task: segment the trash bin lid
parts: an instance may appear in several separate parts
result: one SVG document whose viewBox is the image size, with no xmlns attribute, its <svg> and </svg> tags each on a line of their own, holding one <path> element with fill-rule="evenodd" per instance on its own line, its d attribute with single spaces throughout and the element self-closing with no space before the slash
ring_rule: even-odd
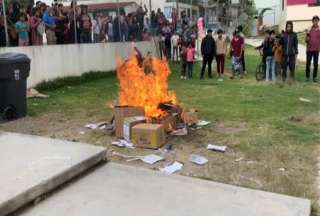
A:
<svg viewBox="0 0 320 216">
<path fill-rule="evenodd" d="M 19 53 L 6 53 L 4 54 L 0 54 L 0 66 L 1 64 L 5 64 L 22 63 L 30 63 L 31 60 L 29 59 L 27 55 Z"/>
</svg>

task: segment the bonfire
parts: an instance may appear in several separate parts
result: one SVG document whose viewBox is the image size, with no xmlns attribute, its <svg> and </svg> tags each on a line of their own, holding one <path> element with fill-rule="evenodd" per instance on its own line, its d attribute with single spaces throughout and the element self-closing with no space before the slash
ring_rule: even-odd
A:
<svg viewBox="0 0 320 216">
<path fill-rule="evenodd" d="M 144 58 L 138 50 L 134 48 L 134 51 L 127 60 L 118 60 L 117 67 L 117 76 L 120 82 L 118 103 L 121 106 L 144 107 L 146 117 L 155 118 L 164 118 L 168 113 L 164 108 L 163 104 L 177 105 L 177 100 L 175 92 L 168 90 L 168 77 L 171 72 L 167 61 L 151 56 L 150 55 Z"/>
</svg>

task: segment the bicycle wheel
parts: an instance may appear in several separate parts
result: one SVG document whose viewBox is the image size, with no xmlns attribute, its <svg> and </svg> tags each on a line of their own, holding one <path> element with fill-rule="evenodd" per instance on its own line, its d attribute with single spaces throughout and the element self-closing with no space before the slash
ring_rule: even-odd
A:
<svg viewBox="0 0 320 216">
<path fill-rule="evenodd" d="M 265 74 L 264 67 L 263 63 L 261 63 L 257 66 L 256 71 L 256 79 L 257 81 L 261 81 L 265 79 Z"/>
</svg>

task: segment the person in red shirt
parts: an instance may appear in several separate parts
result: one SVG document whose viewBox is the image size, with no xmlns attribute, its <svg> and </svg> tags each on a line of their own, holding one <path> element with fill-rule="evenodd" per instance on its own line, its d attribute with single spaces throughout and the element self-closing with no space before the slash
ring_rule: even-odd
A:
<svg viewBox="0 0 320 216">
<path fill-rule="evenodd" d="M 314 69 L 313 74 L 313 81 L 317 83 L 318 75 L 318 64 L 319 60 L 320 44 L 320 35 L 319 18 L 318 16 L 314 16 L 312 20 L 313 24 L 311 28 L 307 33 L 306 41 L 307 43 L 307 55 L 306 74 L 306 82 L 310 81 L 311 62 L 313 58 Z"/>
<path fill-rule="evenodd" d="M 232 79 L 233 79 L 235 74 L 238 73 L 240 74 L 240 78 L 243 78 L 243 71 L 242 67 L 241 58 L 243 52 L 244 46 L 244 40 L 240 35 L 240 33 L 237 29 L 234 34 L 233 38 L 231 42 L 230 49 L 230 54 L 232 58 L 233 74 L 231 78 Z"/>
</svg>

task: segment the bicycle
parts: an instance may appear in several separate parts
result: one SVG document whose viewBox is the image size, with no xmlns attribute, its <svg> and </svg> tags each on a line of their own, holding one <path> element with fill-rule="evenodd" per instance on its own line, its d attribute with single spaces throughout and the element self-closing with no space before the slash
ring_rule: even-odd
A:
<svg viewBox="0 0 320 216">
<path fill-rule="evenodd" d="M 264 58 L 262 54 L 261 49 L 260 51 L 261 61 L 257 67 L 256 66 L 256 70 L 255 74 L 256 78 L 257 81 L 261 81 L 265 80 L 266 76 L 266 68 Z"/>
</svg>

